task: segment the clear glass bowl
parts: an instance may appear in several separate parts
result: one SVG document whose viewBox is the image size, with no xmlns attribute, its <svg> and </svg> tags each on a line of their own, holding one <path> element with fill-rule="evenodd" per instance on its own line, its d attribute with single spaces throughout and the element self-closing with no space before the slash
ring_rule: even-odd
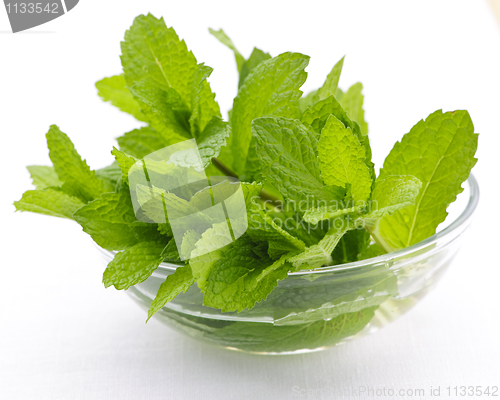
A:
<svg viewBox="0 0 500 400">
<path fill-rule="evenodd" d="M 388 254 L 366 260 L 339 265 L 319 268 L 315 270 L 290 273 L 265 300 L 257 304 L 253 309 L 240 312 L 223 313 L 219 310 L 203 306 L 203 295 L 195 285 L 166 305 L 155 317 L 169 326 L 192 337 L 229 349 L 264 354 L 287 354 L 317 351 L 375 331 L 395 320 L 416 305 L 439 281 L 459 249 L 463 234 L 470 224 L 471 217 L 478 203 L 479 191 L 476 179 L 471 175 L 465 185 L 464 191 L 450 207 L 448 217 L 438 233 L 410 247 Z M 163 263 L 146 281 L 127 290 L 128 294 L 147 311 L 160 285 L 177 267 L 173 264 Z M 106 265 L 112 258 L 114 253 L 101 249 Z"/>
</svg>

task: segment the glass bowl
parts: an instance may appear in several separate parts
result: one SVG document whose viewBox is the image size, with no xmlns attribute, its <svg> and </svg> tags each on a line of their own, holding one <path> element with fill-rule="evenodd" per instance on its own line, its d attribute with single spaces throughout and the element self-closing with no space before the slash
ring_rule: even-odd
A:
<svg viewBox="0 0 500 400">
<path fill-rule="evenodd" d="M 439 281 L 459 249 L 463 234 L 470 224 L 471 217 L 478 203 L 479 191 L 476 179 L 471 175 L 465 185 L 464 191 L 448 209 L 449 215 L 436 234 L 410 247 L 374 258 L 340 265 L 323 267 L 314 270 L 289 273 L 287 279 L 281 281 L 269 296 L 250 310 L 225 313 L 203 305 L 203 295 L 195 285 L 162 308 L 154 317 L 169 326 L 192 337 L 229 349 L 262 354 L 289 354 L 316 351 L 340 344 L 359 336 L 374 332 L 398 318 L 417 304 Z M 127 293 L 142 307 L 147 310 L 160 285 L 176 268 L 175 264 L 162 263 L 156 271 L 144 282 L 128 289 Z M 104 261 L 108 263 L 114 255 L 112 251 L 101 250 Z"/>
</svg>

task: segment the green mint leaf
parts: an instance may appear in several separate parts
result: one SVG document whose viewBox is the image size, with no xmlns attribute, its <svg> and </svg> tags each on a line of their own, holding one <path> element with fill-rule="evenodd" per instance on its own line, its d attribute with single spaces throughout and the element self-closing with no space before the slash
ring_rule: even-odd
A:
<svg viewBox="0 0 500 400">
<path fill-rule="evenodd" d="M 101 181 L 106 182 L 105 185 L 116 185 L 117 181 L 122 177 L 122 171 L 115 160 L 111 165 L 94 171 L 96 175 Z"/>
<path fill-rule="evenodd" d="M 207 230 L 200 236 L 197 232 L 191 231 L 187 233 L 183 240 L 183 246 L 185 240 L 188 244 L 187 249 L 192 249 L 195 242 L 195 248 L 191 253 L 191 258 L 189 261 L 195 279 L 199 288 L 203 291 L 206 285 L 206 281 L 211 269 L 216 261 L 222 258 L 227 243 L 232 240 L 230 234 L 226 228 L 227 224 L 223 222 L 214 224 L 212 228 Z"/>
<path fill-rule="evenodd" d="M 265 299 L 270 292 L 275 288 L 279 280 L 284 279 L 287 275 L 289 265 L 285 263 L 285 256 L 274 262 L 269 259 L 259 259 L 251 249 L 255 246 L 248 238 L 242 237 L 231 245 L 221 258 L 214 263 L 208 276 L 206 286 L 203 291 L 204 295 L 204 305 L 221 309 L 223 312 L 240 311 L 246 308 L 250 309 L 258 302 Z"/>
<path fill-rule="evenodd" d="M 390 243 L 387 243 L 385 231 L 381 224 L 386 218 L 398 211 L 413 205 L 418 197 L 422 184 L 417 178 L 408 175 L 402 176 L 387 176 L 384 178 L 377 178 L 370 203 L 370 211 L 365 215 L 361 217 L 364 222 L 366 228 L 372 235 L 377 242 L 387 251 L 392 251 Z"/>
<path fill-rule="evenodd" d="M 288 260 L 297 270 L 318 268 L 325 265 L 331 265 L 333 261 L 332 257 L 332 253 L 343 235 L 349 230 L 353 228 L 347 219 L 337 219 L 333 224 L 323 239 L 316 245 L 311 246 L 305 249 L 305 251 L 288 259 Z"/>
<path fill-rule="evenodd" d="M 177 92 L 186 104 L 191 104 L 191 86 L 197 67 L 197 62 L 192 52 L 188 50 L 184 41 L 180 40 L 173 28 L 167 28 L 163 18 L 158 19 L 149 13 L 147 16 L 141 15 L 135 18 L 134 23 L 125 34 L 125 39 L 121 44 L 122 55 L 121 59 L 126 81 L 129 88 L 145 78 L 152 80 L 156 86 L 165 89 L 171 88 Z"/>
<path fill-rule="evenodd" d="M 313 90 L 306 95 L 301 97 L 298 102 L 299 110 L 301 114 L 308 108 L 313 106 L 316 103 L 317 95 L 318 90 Z"/>
<path fill-rule="evenodd" d="M 348 214 L 358 214 L 365 208 L 365 204 L 344 208 L 339 208 L 339 204 L 335 204 L 331 205 L 324 205 L 307 210 L 303 217 L 305 221 L 312 224 L 316 224 L 324 220 L 333 219 Z"/>
<path fill-rule="evenodd" d="M 403 138 L 401 142 L 397 142 L 386 159 L 379 178 L 384 178 L 390 175 L 413 175 L 421 181 L 422 187 L 414 204 L 385 217 L 380 223 L 379 230 L 389 248 L 393 250 L 406 247 L 419 242 L 435 233 L 438 226 L 447 216 L 446 208 L 455 200 L 457 195 L 463 191 L 462 184 L 468 177 L 472 168 L 478 160 L 474 157 L 477 147 L 478 135 L 474 133 L 474 127 L 467 111 L 443 112 L 439 110 L 431 114 L 428 118 L 417 123 Z"/>
<path fill-rule="evenodd" d="M 128 183 L 128 173 L 130 169 L 138 160 L 138 159 L 124 152 L 113 147 L 111 154 L 114 156 L 119 168 L 120 168 L 122 174 L 122 178 L 123 182 Z"/>
<path fill-rule="evenodd" d="M 234 101 L 231 118 L 233 133 L 229 149 L 231 153 L 225 157 L 231 160 L 231 165 L 237 174 L 244 173 L 246 159 L 249 151 L 250 143 L 252 138 L 251 123 L 254 119 L 265 115 L 290 116 L 298 112 L 296 104 L 302 93 L 299 89 L 305 81 L 307 74 L 304 70 L 308 63 L 310 57 L 297 53 L 286 53 L 262 62 L 250 72 Z"/>
<path fill-rule="evenodd" d="M 351 207 L 341 208 L 337 204 L 322 206 L 308 210 L 304 215 L 304 220 L 309 223 L 316 224 L 324 220 L 334 220 L 339 217 L 348 216 L 348 218 L 358 219 L 363 222 L 370 231 L 379 241 L 384 240 L 377 237 L 378 232 L 377 229 L 378 223 L 382 217 L 395 212 L 395 211 L 413 204 L 419 192 L 421 185 L 420 181 L 414 177 L 410 176 L 390 176 L 384 179 L 378 179 L 375 184 L 371 199 L 367 208 L 365 203 Z M 353 244 L 355 240 L 351 240 L 347 237 L 345 243 L 341 242 L 339 247 L 334 250 L 339 254 L 333 261 L 342 259 L 346 262 L 355 260 L 354 256 L 361 252 L 367 244 L 364 240 L 365 237 L 360 233 L 356 233 L 348 232 L 352 239 L 356 237 L 361 240 L 358 244 Z"/>
<path fill-rule="evenodd" d="M 365 150 L 357 138 L 349 127 L 345 127 L 343 123 L 337 119 L 334 115 L 330 115 L 325 125 L 321 131 L 321 136 L 318 145 L 319 164 L 323 181 L 328 185 L 333 185 L 344 187 L 348 184 L 350 184 L 351 193 L 355 202 L 361 201 L 362 202 L 366 201 L 370 195 L 372 182 L 368 168 L 364 162 L 365 158 Z"/>
<path fill-rule="evenodd" d="M 298 121 L 280 117 L 264 117 L 253 120 L 252 131 L 255 139 L 256 153 L 260 160 L 260 173 L 288 199 L 294 201 L 312 201 L 316 198 L 322 199 L 328 197 L 335 197 L 326 191 L 322 182 L 316 153 L 317 143 L 316 135 L 310 131 Z"/>
<path fill-rule="evenodd" d="M 124 75 L 115 75 L 117 76 L 107 77 L 95 83 L 99 95 L 104 101 L 108 101 L 120 110 L 133 116 L 140 121 L 145 121 L 145 117 L 142 112 L 140 106 L 133 97 L 127 86 Z"/>
<path fill-rule="evenodd" d="M 215 94 L 213 94 L 207 79 L 211 74 L 213 70 L 212 68 L 201 63 L 202 64 L 198 64 L 192 85 L 192 94 L 191 107 L 192 113 L 189 119 L 189 123 L 191 128 L 191 132 L 194 137 L 198 137 L 202 133 L 209 122 L 215 117 L 221 118 L 220 108 L 218 104 L 215 100 Z"/>
<path fill-rule="evenodd" d="M 192 202 L 179 197 L 172 193 L 168 193 L 161 189 L 147 186 L 137 185 L 136 193 L 139 204 L 141 204 L 141 212 L 152 221 L 166 221 L 161 224 L 161 234 L 169 234 L 170 228 L 163 225 L 169 223 L 169 219 L 177 219 L 177 229 L 181 230 L 181 223 L 179 219 L 189 215 L 197 214 L 196 226 L 195 230 L 201 233 L 208 229 L 212 226 L 213 221 L 209 215 L 204 213 L 200 213 L 201 210 Z M 193 225 L 193 220 L 187 218 L 182 226 L 187 230 Z M 208 204 L 205 201 L 204 205 Z M 168 216 L 166 211 L 168 209 Z M 152 189 L 153 197 L 151 194 Z"/>
<path fill-rule="evenodd" d="M 363 135 L 368 135 L 368 125 L 365 120 L 364 115 L 364 111 L 363 107 L 364 97 L 362 93 L 363 88 L 362 84 L 358 82 L 351 86 L 347 91 L 348 92 L 343 93 L 341 98 L 337 97 L 344 109 L 347 113 L 350 119 L 358 123 L 360 127 L 361 131 Z"/>
<path fill-rule="evenodd" d="M 254 203 L 253 207 L 249 210 L 248 217 L 248 226 L 247 235 L 255 242 L 263 242 L 268 243 L 268 253 L 271 258 L 274 259 L 278 258 L 284 254 L 291 252 L 304 251 L 305 245 L 303 241 L 290 234 L 281 228 L 273 219 L 273 218 L 262 210 Z"/>
<path fill-rule="evenodd" d="M 370 210 L 364 218 L 380 218 L 385 215 L 394 213 L 396 211 L 414 204 L 422 185 L 421 181 L 413 176 L 409 175 L 402 175 L 379 177 L 376 182 L 372 193 L 370 205 Z"/>
<path fill-rule="evenodd" d="M 80 199 L 53 188 L 46 188 L 42 190 L 34 190 L 26 191 L 19 201 L 14 202 L 17 211 L 28 211 L 56 217 L 73 219 L 73 213 L 85 204 Z"/>
<path fill-rule="evenodd" d="M 371 244 L 363 250 L 362 250 L 358 256 L 358 260 L 363 260 L 376 257 L 385 254 L 386 252 L 378 243 L 374 243 L 372 244 Z"/>
<path fill-rule="evenodd" d="M 165 257 L 165 261 L 178 262 L 180 261 L 180 257 L 178 251 L 175 240 L 174 238 L 171 238 L 168 243 L 163 252 Z"/>
<path fill-rule="evenodd" d="M 189 262 L 198 286 L 202 291 L 205 286 L 207 277 L 215 261 L 221 258 L 228 243 L 232 241 L 230 233 L 227 229 L 226 221 L 219 223 L 214 223 L 210 229 L 204 228 L 198 232 L 191 230 L 187 232 L 183 239 L 181 248 L 184 254 L 190 254 L 191 258 Z M 245 200 L 246 208 L 250 207 L 252 200 L 257 197 L 262 187 L 260 183 L 248 183 L 240 182 L 241 188 Z M 189 202 L 196 207 L 200 198 L 206 194 L 198 192 Z M 224 193 L 224 187 L 220 188 L 216 185 L 216 189 L 218 193 Z M 219 185 L 225 185 L 224 182 Z M 214 185 L 212 189 L 208 192 L 212 192 Z"/>
<path fill-rule="evenodd" d="M 173 235 L 173 233 L 171 227 L 169 223 L 159 223 L 158 226 L 158 230 L 161 234 L 166 236 L 168 237 L 172 237 Z"/>
<path fill-rule="evenodd" d="M 333 115 L 344 124 L 345 127 L 349 127 L 363 146 L 365 150 L 365 163 L 369 169 L 372 180 L 375 180 L 375 176 L 374 165 L 371 161 L 372 154 L 368 136 L 362 134 L 360 126 L 349 118 L 346 112 L 338 101 L 334 96 L 330 96 L 325 99 L 319 101 L 312 106 L 306 109 L 302 115 L 301 120 L 306 126 L 310 126 L 319 135 L 330 115 Z"/>
<path fill-rule="evenodd" d="M 136 221 L 136 219 L 128 190 L 128 188 L 124 188 L 120 193 L 105 193 L 99 198 L 87 204 L 81 208 L 74 214 L 74 218 L 82 227 L 85 232 L 89 234 L 98 245 L 108 250 L 121 250 L 133 245 L 138 241 L 133 228 L 129 225 Z"/>
<path fill-rule="evenodd" d="M 328 75 L 323 85 L 316 93 L 314 98 L 314 102 L 325 99 L 331 95 L 335 95 L 337 91 L 339 81 L 345 57 L 341 57 L 343 58 L 337 62 Z"/>
<path fill-rule="evenodd" d="M 166 243 L 154 241 L 146 241 L 140 242 L 129 248 L 116 254 L 114 258 L 108 265 L 103 275 L 103 282 L 106 288 L 112 286 L 119 290 L 125 290 L 132 286 L 140 283 L 147 279 L 158 267 L 164 258 L 163 251 Z"/>
<path fill-rule="evenodd" d="M 346 232 L 342 237 L 332 253 L 332 265 L 342 264 L 359 260 L 358 259 L 358 255 L 366 249 L 370 243 L 370 234 L 364 229 L 355 229 Z"/>
<path fill-rule="evenodd" d="M 63 182 L 59 179 L 54 167 L 50 166 L 38 166 L 35 165 L 26 167 L 28 170 L 32 179 L 33 185 L 38 189 L 44 189 L 50 187 L 58 187 L 62 186 Z"/>
<path fill-rule="evenodd" d="M 149 308 L 147 321 L 157 312 L 163 308 L 169 301 L 173 300 L 176 296 L 182 292 L 186 292 L 194 282 L 190 266 L 186 265 L 187 266 L 177 267 L 175 272 L 167 277 L 165 281 L 160 286 L 156 295 Z"/>
<path fill-rule="evenodd" d="M 157 86 L 156 83 L 149 79 L 145 79 L 138 82 L 131 87 L 131 91 L 141 106 L 142 110 L 151 126 L 161 135 L 167 144 L 174 144 L 178 142 L 192 137 L 190 132 L 189 119 L 190 112 L 186 104 L 175 90 L 171 88 L 163 89 Z"/>
<path fill-rule="evenodd" d="M 135 129 L 126 133 L 117 139 L 119 145 L 121 150 L 137 158 L 143 158 L 151 153 L 161 149 L 169 145 L 169 142 L 157 131 L 150 127 L 141 127 L 143 128 Z"/>
<path fill-rule="evenodd" d="M 218 156 L 221 152 L 222 148 L 226 146 L 226 142 L 230 136 L 231 132 L 231 128 L 228 123 L 217 117 L 214 117 L 206 126 L 203 132 L 196 140 L 200 156 L 204 167 L 208 166 L 213 158 Z"/>
<path fill-rule="evenodd" d="M 147 241 L 162 240 L 163 238 L 162 234 L 158 231 L 158 224 L 151 223 L 147 223 L 142 221 L 137 220 L 132 222 L 129 226 L 134 232 L 138 241 Z"/>
<path fill-rule="evenodd" d="M 243 66 L 245 62 L 245 58 L 241 54 L 231 40 L 221 28 L 217 32 L 209 27 L 209 32 L 215 37 L 223 44 L 233 51 L 235 58 L 238 72 L 240 73 Z"/>
<path fill-rule="evenodd" d="M 254 120 L 252 124 L 252 132 L 255 139 L 256 152 L 261 162 L 261 172 L 286 198 L 297 199 L 303 199 L 310 192 L 320 191 L 323 186 L 320 176 L 320 171 L 316 153 L 317 143 L 317 137 L 297 121 L 279 117 L 263 117 Z M 282 168 L 276 168 L 277 164 L 281 164 Z"/>
<path fill-rule="evenodd" d="M 65 182 L 65 189 L 86 202 L 90 201 L 100 196 L 106 189 L 103 182 L 97 178 L 94 171 L 91 171 L 85 160 L 81 159 L 69 137 L 56 126 L 52 124 L 46 136 L 49 150 L 49 156 L 60 180 Z"/>
<path fill-rule="evenodd" d="M 240 71 L 239 77 L 238 88 L 240 88 L 244 83 L 246 78 L 252 70 L 256 67 L 262 62 L 272 58 L 269 53 L 267 53 L 257 48 L 254 48 L 249 58 L 244 63 Z"/>
</svg>

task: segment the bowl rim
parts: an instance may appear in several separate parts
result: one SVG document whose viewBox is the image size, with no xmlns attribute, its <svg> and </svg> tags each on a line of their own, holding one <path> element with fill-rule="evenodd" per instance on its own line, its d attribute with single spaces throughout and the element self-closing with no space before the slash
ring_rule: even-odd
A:
<svg viewBox="0 0 500 400">
<path fill-rule="evenodd" d="M 368 259 L 330 266 L 325 266 L 317 268 L 313 270 L 304 270 L 293 272 L 289 272 L 287 276 L 303 276 L 307 275 L 341 271 L 354 269 L 374 264 L 387 263 L 397 258 L 410 254 L 435 243 L 439 240 L 450 235 L 457 230 L 468 223 L 477 207 L 479 200 L 479 186 L 475 176 L 471 173 L 466 181 L 469 187 L 470 192 L 468 202 L 461 214 L 447 227 L 431 236 L 417 243 L 405 248 L 389 253 Z M 156 272 L 163 270 L 168 271 L 175 271 L 179 264 L 175 264 L 166 262 L 162 262 L 158 267 Z M 98 246 L 101 251 L 108 254 L 116 252 L 103 249 Z"/>
</svg>

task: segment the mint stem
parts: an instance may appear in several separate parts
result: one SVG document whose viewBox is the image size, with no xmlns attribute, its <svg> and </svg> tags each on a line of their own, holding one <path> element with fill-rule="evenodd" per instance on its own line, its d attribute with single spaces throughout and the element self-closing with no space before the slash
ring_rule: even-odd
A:
<svg viewBox="0 0 500 400">
<path fill-rule="evenodd" d="M 379 235 L 373 232 L 373 230 L 366 228 L 366 229 L 377 244 L 387 253 L 394 251 L 384 239 Z"/>
</svg>

